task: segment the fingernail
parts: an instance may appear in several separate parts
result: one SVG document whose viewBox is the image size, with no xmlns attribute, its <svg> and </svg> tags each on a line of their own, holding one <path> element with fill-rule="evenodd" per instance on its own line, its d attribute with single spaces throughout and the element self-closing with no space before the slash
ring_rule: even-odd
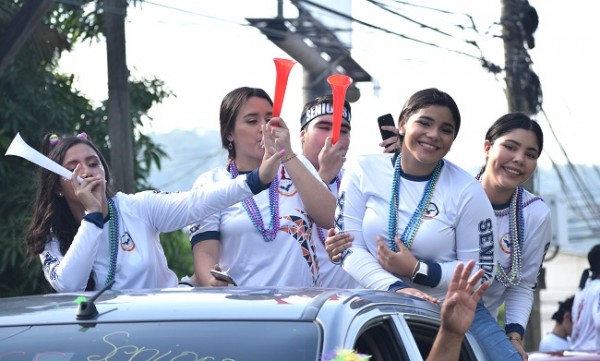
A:
<svg viewBox="0 0 600 361">
<path fill-rule="evenodd" d="M 284 153 L 285 155 L 286 150 L 285 149 L 281 149 L 279 152 L 279 154 L 283 155 Z"/>
</svg>

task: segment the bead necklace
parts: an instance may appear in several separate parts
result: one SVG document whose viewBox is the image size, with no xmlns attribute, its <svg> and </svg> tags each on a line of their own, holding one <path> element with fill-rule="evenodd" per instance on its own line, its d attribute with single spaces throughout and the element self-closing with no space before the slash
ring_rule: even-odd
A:
<svg viewBox="0 0 600 361">
<path fill-rule="evenodd" d="M 242 202 L 243 207 L 257 230 L 261 233 L 265 242 L 270 242 L 275 239 L 280 226 L 279 211 L 279 197 L 278 193 L 279 183 L 279 178 L 275 177 L 269 188 L 269 203 L 271 220 L 269 229 L 265 228 L 263 219 L 259 209 L 253 197 L 247 199 Z M 240 174 L 233 160 L 229 164 L 228 169 L 234 179 Z"/>
<path fill-rule="evenodd" d="M 109 198 L 108 200 L 109 220 L 109 249 L 110 253 L 109 268 L 105 285 L 109 284 L 110 282 L 114 280 L 116 272 L 116 267 L 118 252 L 118 243 L 119 227 L 118 212 L 114 204 L 113 200 Z"/>
<path fill-rule="evenodd" d="M 425 188 L 421 199 L 416 209 L 403 232 L 400 239 L 408 249 L 410 249 L 423 219 L 423 217 L 432 198 L 437 183 L 439 178 L 443 162 L 439 160 Z M 394 173 L 392 185 L 392 194 L 390 202 L 390 207 L 388 229 L 388 246 L 393 252 L 398 252 L 398 248 L 395 242 L 395 238 L 398 224 L 398 214 L 401 171 L 401 154 L 399 153 L 396 159 L 394 167 Z"/>
<path fill-rule="evenodd" d="M 521 278 L 522 257 L 521 256 L 521 244 L 524 232 L 524 225 L 523 210 L 524 206 L 522 200 L 523 188 L 519 186 L 512 195 L 509 207 L 509 233 L 511 244 L 511 263 L 507 271 L 502 266 L 499 261 L 497 264 L 498 270 L 496 276 L 496 280 L 500 282 L 506 287 L 519 285 Z"/>
<path fill-rule="evenodd" d="M 325 245 L 326 236 L 323 228 L 317 226 L 317 230 L 319 239 L 321 243 L 321 244 Z M 337 189 L 338 194 L 339 192 L 341 181 L 339 175 L 336 175 L 336 176 L 334 179 L 336 183 Z"/>
</svg>

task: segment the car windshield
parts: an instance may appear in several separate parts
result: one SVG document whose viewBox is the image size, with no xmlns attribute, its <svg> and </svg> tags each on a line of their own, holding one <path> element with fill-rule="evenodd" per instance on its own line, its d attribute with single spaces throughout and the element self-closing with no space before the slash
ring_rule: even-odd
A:
<svg viewBox="0 0 600 361">
<path fill-rule="evenodd" d="M 320 339 L 317 325 L 310 322 L 281 322 L 271 321 L 233 322 L 223 321 L 215 322 L 180 321 L 176 322 L 164 322 L 91 324 L 86 327 L 79 325 L 56 325 L 25 327 L 0 327 L 0 361 L 28 360 L 43 361 L 85 360 L 92 361 L 124 360 L 135 361 L 158 360 L 201 361 L 288 360 L 293 361 L 316 360 Z"/>
</svg>

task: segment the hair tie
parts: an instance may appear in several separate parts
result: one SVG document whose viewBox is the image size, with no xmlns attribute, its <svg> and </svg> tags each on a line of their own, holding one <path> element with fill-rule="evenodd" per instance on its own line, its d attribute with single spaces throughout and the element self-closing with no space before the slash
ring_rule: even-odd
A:
<svg viewBox="0 0 600 361">
<path fill-rule="evenodd" d="M 87 140 L 88 138 L 87 133 L 83 132 L 82 132 L 78 134 L 77 137 L 83 139 Z"/>
<path fill-rule="evenodd" d="M 49 136 L 48 140 L 51 147 L 53 147 L 60 142 L 60 141 L 59 137 L 55 134 L 53 134 Z"/>
</svg>

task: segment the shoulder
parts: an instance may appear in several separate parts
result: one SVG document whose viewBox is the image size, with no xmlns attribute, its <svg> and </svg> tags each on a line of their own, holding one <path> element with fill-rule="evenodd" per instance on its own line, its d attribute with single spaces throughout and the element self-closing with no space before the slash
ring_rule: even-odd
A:
<svg viewBox="0 0 600 361">
<path fill-rule="evenodd" d="M 371 154 L 361 155 L 354 157 L 349 158 L 346 163 L 347 164 L 343 167 L 347 170 L 358 168 L 367 168 L 380 167 L 387 164 L 391 168 L 393 168 L 393 160 L 394 154 L 385 153 L 387 154 Z"/>
<path fill-rule="evenodd" d="M 523 189 L 522 201 L 525 211 L 529 213 L 535 213 L 540 215 L 540 217 L 549 217 L 551 213 L 551 210 L 542 197 L 536 195 L 525 189 Z"/>
<path fill-rule="evenodd" d="M 220 166 L 207 171 L 198 176 L 193 186 L 194 188 L 208 184 L 214 183 L 220 181 L 231 178 L 231 176 L 226 167 L 227 166 Z"/>
</svg>

